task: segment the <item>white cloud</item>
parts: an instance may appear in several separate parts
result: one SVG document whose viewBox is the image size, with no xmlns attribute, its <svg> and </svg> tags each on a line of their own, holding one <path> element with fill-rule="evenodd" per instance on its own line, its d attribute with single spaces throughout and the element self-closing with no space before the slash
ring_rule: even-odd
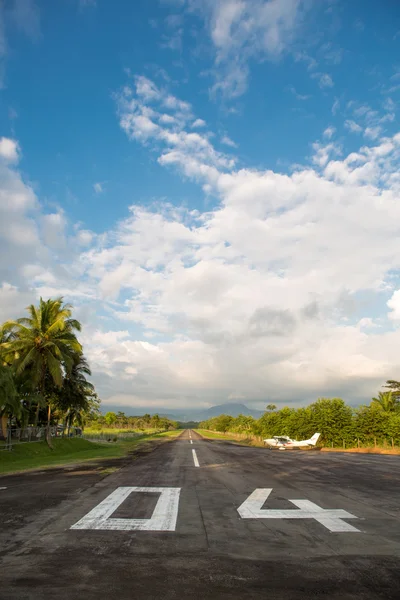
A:
<svg viewBox="0 0 400 600">
<path fill-rule="evenodd" d="M 129 136 L 158 149 L 161 164 L 171 165 L 206 188 L 221 202 L 204 214 L 160 204 L 151 210 L 132 206 L 130 215 L 109 235 L 110 243 L 93 248 L 82 255 L 81 262 L 103 296 L 113 301 L 115 322 L 126 324 L 111 330 L 109 341 L 87 339 L 87 348 L 103 397 L 128 405 L 181 406 L 226 400 L 239 394 L 253 401 L 263 401 L 267 390 L 278 400 L 310 400 L 319 395 L 343 395 L 348 399 L 368 399 L 383 382 L 400 368 L 397 348 L 400 341 L 400 330 L 397 326 L 398 299 L 390 277 L 400 269 L 400 244 L 396 227 L 400 216 L 398 164 L 400 157 L 400 135 L 377 141 L 375 146 L 365 146 L 345 157 L 326 133 L 327 143 L 315 143 L 312 164 L 297 168 L 290 174 L 235 167 L 213 149 L 207 132 L 189 142 L 183 119 L 175 129 L 161 126 L 157 113 L 162 100 L 153 105 L 155 126 L 144 140 L 125 124 L 147 107 L 134 96 L 134 111 L 119 98 L 121 125 Z M 365 297 L 382 308 L 378 320 L 367 313 Z M 127 337 L 113 340 L 118 331 L 129 332 Z M 142 334 L 131 334 L 131 327 L 141 330 Z"/>
<path fill-rule="evenodd" d="M 363 130 L 363 128 L 353 120 L 346 120 L 344 124 L 344 125 L 350 132 L 355 133 L 361 133 Z"/>
<path fill-rule="evenodd" d="M 372 140 L 374 140 L 378 139 L 382 132 L 382 128 L 380 126 L 377 126 L 373 127 L 367 127 L 364 132 L 364 136 Z"/>
<path fill-rule="evenodd" d="M 97 182 L 93 184 L 94 192 L 95 190 L 96 194 L 100 194 L 104 191 L 102 183 L 98 182 Z"/>
<path fill-rule="evenodd" d="M 330 126 L 326 128 L 323 133 L 324 137 L 331 139 L 335 133 L 336 132 L 336 128 L 332 126 Z"/>
<path fill-rule="evenodd" d="M 311 77 L 318 80 L 318 84 L 321 89 L 323 89 L 330 88 L 334 86 L 334 83 L 331 76 L 329 74 L 325 73 L 316 72 L 311 74 Z"/>
<path fill-rule="evenodd" d="M 400 369 L 399 287 L 400 243 L 397 224 L 400 218 L 400 134 L 376 140 L 345 156 L 327 133 L 323 142 L 315 142 L 311 159 L 286 173 L 238 166 L 234 160 L 213 148 L 211 131 L 192 132 L 194 118 L 179 100 L 163 106 L 168 93 L 148 81 L 145 93 L 126 87 L 116 95 L 120 124 L 130 140 L 140 142 L 157 154 L 160 163 L 199 183 L 215 201 L 204 213 L 157 202 L 151 208 L 132 205 L 128 216 L 100 236 L 75 225 L 72 237 L 64 213 L 44 214 L 33 191 L 13 165 L 0 161 L 0 308 L 4 307 L 4 319 L 32 301 L 32 296 L 64 293 L 77 304 L 77 315 L 85 324 L 82 340 L 100 396 L 106 402 L 128 406 L 185 407 L 218 403 L 244 395 L 248 401 L 264 403 L 266 394 L 281 402 L 306 403 L 321 395 L 342 395 L 349 401 L 368 400 L 385 381 Z M 175 119 L 172 123 L 160 117 L 169 114 Z M 62 238 L 64 247 L 54 246 Z"/>
<path fill-rule="evenodd" d="M 221 143 L 228 146 L 235 148 L 237 148 L 237 144 L 230 138 L 227 135 L 223 135 L 221 139 Z"/>
<path fill-rule="evenodd" d="M 332 106 L 332 108 L 331 110 L 333 115 L 336 115 L 340 107 L 340 103 L 339 99 L 335 98 L 335 100 Z"/>
<path fill-rule="evenodd" d="M 298 100 L 304 101 L 310 99 L 311 97 L 312 96 L 298 93 L 294 87 L 295 86 L 289 86 L 288 89 Z"/>
<path fill-rule="evenodd" d="M 400 321 L 400 290 L 396 290 L 388 301 L 387 304 L 391 312 L 389 314 L 389 318 L 395 321 Z"/>
<path fill-rule="evenodd" d="M 0 159 L 10 163 L 14 163 L 18 162 L 19 158 L 19 146 L 17 141 L 9 138 L 1 137 L 0 140 Z"/>
<path fill-rule="evenodd" d="M 304 0 L 273 0 L 266 2 L 262 0 L 192 0 L 189 4 L 190 10 L 196 12 L 203 18 L 213 45 L 215 54 L 214 69 L 215 82 L 211 91 L 230 98 L 239 96 L 244 93 L 247 87 L 248 71 L 248 63 L 252 60 L 277 60 L 290 49 L 301 28 L 303 14 L 311 4 Z"/>
<path fill-rule="evenodd" d="M 206 122 L 202 119 L 197 118 L 192 124 L 191 127 L 194 128 L 201 128 L 206 126 Z"/>
<path fill-rule="evenodd" d="M 42 235 L 44 243 L 50 248 L 62 248 L 66 245 L 65 233 L 67 222 L 65 216 L 62 212 L 43 215 L 41 219 Z"/>
</svg>

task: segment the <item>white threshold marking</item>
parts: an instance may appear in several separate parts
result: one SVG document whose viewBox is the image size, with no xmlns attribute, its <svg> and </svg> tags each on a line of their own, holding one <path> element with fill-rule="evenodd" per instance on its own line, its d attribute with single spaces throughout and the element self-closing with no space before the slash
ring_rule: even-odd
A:
<svg viewBox="0 0 400 600">
<path fill-rule="evenodd" d="M 0 490 L 5 490 L 8 488 L 6 487 L 0 487 Z"/>
<path fill-rule="evenodd" d="M 254 491 L 237 510 L 243 519 L 251 518 L 266 519 L 314 519 L 324 526 L 332 532 L 359 532 L 361 531 L 340 519 L 353 519 L 358 517 L 341 509 L 324 509 L 317 505 L 307 500 L 288 500 L 301 510 L 290 510 L 262 509 L 263 505 L 273 490 L 260 488 Z"/>
<path fill-rule="evenodd" d="M 150 531 L 175 531 L 178 511 L 180 492 L 180 488 L 146 487 L 119 487 L 99 504 L 75 524 L 70 529 L 114 530 L 125 531 L 133 530 Z M 150 519 L 109 518 L 132 492 L 156 492 L 161 493 L 153 513 Z"/>
<path fill-rule="evenodd" d="M 198 459 L 197 454 L 195 449 L 192 449 L 192 453 L 195 467 L 200 467 L 200 465 Z"/>
</svg>

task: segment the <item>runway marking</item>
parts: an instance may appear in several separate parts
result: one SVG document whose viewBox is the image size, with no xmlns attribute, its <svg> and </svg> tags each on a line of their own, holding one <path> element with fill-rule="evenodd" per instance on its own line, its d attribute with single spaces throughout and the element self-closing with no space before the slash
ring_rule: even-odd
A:
<svg viewBox="0 0 400 600">
<path fill-rule="evenodd" d="M 239 515 L 244 519 L 249 518 L 253 518 L 263 519 L 267 518 L 274 519 L 314 519 L 324 526 L 332 532 L 359 532 L 361 531 L 340 519 L 352 519 L 357 517 L 346 511 L 341 509 L 324 509 L 317 505 L 307 500 L 288 500 L 301 510 L 288 509 L 290 510 L 262 509 L 263 505 L 271 493 L 273 488 L 258 488 L 246 499 L 238 509 Z"/>
<path fill-rule="evenodd" d="M 70 529 L 112 530 L 125 531 L 137 530 L 146 531 L 175 531 L 178 511 L 180 492 L 181 488 L 145 487 L 119 487 L 99 504 L 75 524 Z M 145 519 L 109 518 L 132 492 L 156 492 L 161 493 L 151 518 Z"/>
<path fill-rule="evenodd" d="M 192 449 L 192 453 L 195 467 L 200 467 L 200 465 L 198 459 L 197 454 L 195 449 Z"/>
<path fill-rule="evenodd" d="M 8 488 L 6 487 L 0 487 L 0 490 L 5 490 Z"/>
<path fill-rule="evenodd" d="M 193 444 L 193 440 L 190 440 L 190 444 Z"/>
</svg>

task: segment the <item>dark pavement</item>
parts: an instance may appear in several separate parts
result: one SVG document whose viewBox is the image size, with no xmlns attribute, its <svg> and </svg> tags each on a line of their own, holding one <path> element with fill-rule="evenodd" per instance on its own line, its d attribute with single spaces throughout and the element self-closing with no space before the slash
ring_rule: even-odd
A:
<svg viewBox="0 0 400 600">
<path fill-rule="evenodd" d="M 242 446 L 224 441 L 206 441 L 194 433 L 184 432 L 181 437 L 129 462 L 120 470 L 106 477 L 88 467 L 0 478 L 0 506 L 0 598 L 5 600 L 96 599 L 100 597 L 118 599 L 210 599 L 265 598 L 292 600 L 316 598 L 349 599 L 400 599 L 400 457 L 388 456 L 292 451 L 283 452 Z M 250 510 L 237 510 L 257 488 L 272 490 L 267 500 L 244 505 Z M 305 518 L 288 518 L 293 511 L 300 511 Z M 146 488 L 176 488 L 181 491 L 152 490 Z M 353 531 L 335 531 L 338 526 L 344 529 L 350 525 Z M 194 465 L 193 449 L 199 461 L 199 468 Z M 141 490 L 117 490 L 128 487 L 145 488 Z M 270 509 L 289 512 L 262 513 Z"/>
</svg>

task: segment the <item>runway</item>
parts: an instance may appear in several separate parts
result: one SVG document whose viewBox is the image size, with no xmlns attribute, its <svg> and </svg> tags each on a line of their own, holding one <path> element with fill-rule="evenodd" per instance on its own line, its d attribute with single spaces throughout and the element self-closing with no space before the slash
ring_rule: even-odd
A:
<svg viewBox="0 0 400 600">
<path fill-rule="evenodd" d="M 130 462 L 119 471 L 102 478 L 85 466 L 80 469 L 17 475 L 0 478 L 0 510 L 2 517 L 0 528 L 0 598 L 7 600 L 40 600 L 81 598 L 152 599 L 198 598 L 300 600 L 313 598 L 352 599 L 398 599 L 400 584 L 400 457 L 302 451 L 281 452 L 243 446 L 225 441 L 203 439 L 196 432 L 184 431 L 181 436 Z"/>
</svg>

